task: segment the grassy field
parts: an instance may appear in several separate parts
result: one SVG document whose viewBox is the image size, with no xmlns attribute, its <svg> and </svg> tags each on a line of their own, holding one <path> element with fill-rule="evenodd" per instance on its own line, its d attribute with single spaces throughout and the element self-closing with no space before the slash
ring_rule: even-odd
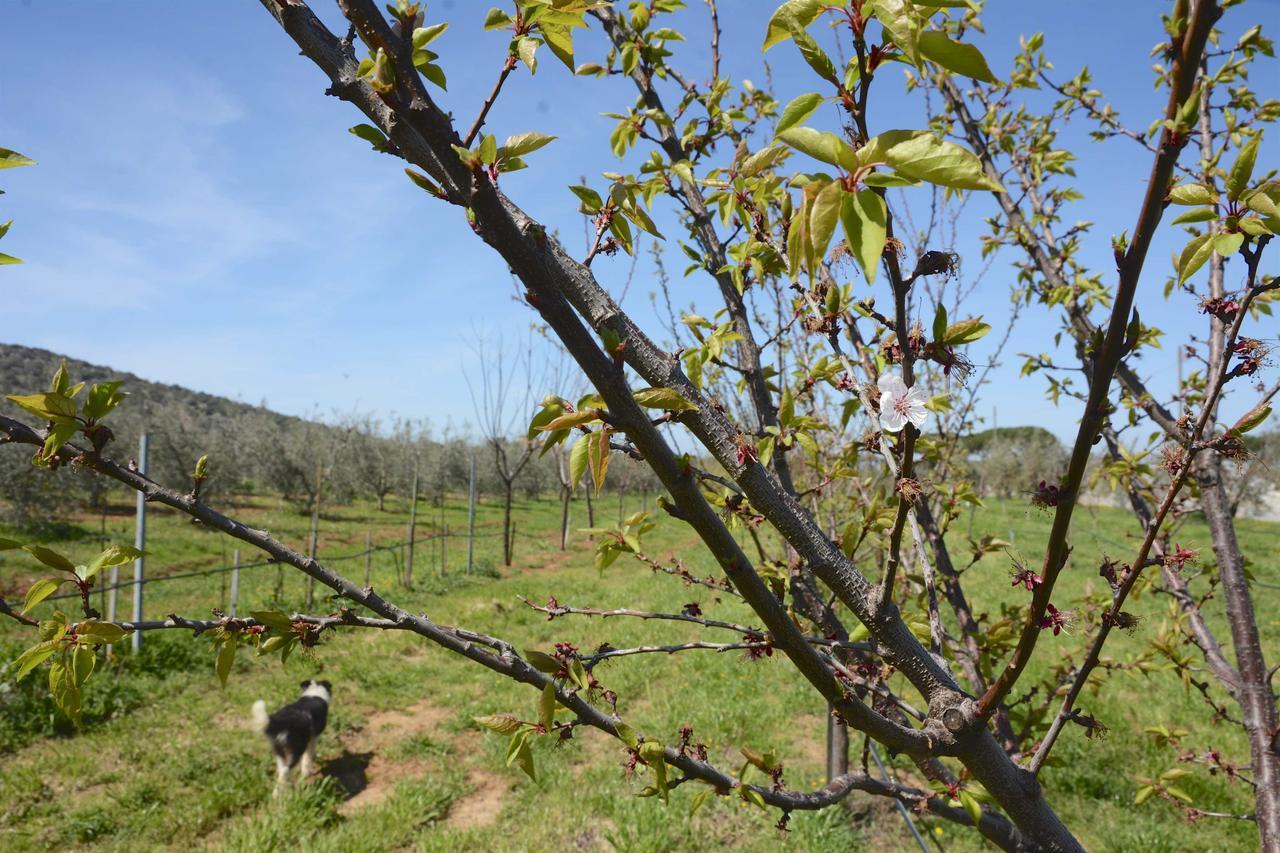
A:
<svg viewBox="0 0 1280 853">
<path fill-rule="evenodd" d="M 176 849 L 197 846 L 224 849 L 386 850 L 706 849 L 771 850 L 912 849 L 902 821 L 886 803 L 854 795 L 849 809 L 794 815 L 785 838 L 772 825 L 778 816 L 715 797 L 690 818 L 691 785 L 673 791 L 670 804 L 635 797 L 646 781 L 624 775 L 625 751 L 597 732 L 583 732 L 565 745 L 536 741 L 537 783 L 505 765 L 505 739 L 479 730 L 472 716 L 510 711 L 534 719 L 538 696 L 408 635 L 351 630 L 327 636 L 313 655 L 296 655 L 286 664 L 241 654 L 226 690 L 213 676 L 211 645 L 176 631 L 150 633 L 139 656 L 122 655 L 88 683 L 84 730 L 74 733 L 55 718 L 39 676 L 15 686 L 0 672 L 0 848 Z M 440 516 L 421 510 L 414 593 L 396 591 L 397 551 L 381 551 L 374 558 L 371 581 L 413 610 L 540 649 L 565 640 L 583 648 L 694 640 L 697 626 L 624 620 L 548 619 L 518 603 L 516 595 L 574 605 L 678 610 L 692 600 L 714 617 L 753 622 L 741 606 L 622 558 L 600 578 L 581 534 L 567 554 L 557 550 L 558 505 L 550 501 L 519 505 L 516 566 L 500 570 L 498 537 L 476 539 L 477 573 L 464 578 L 466 538 L 450 539 L 447 574 L 440 575 L 439 541 L 428 538 L 433 522 L 465 531 L 465 504 L 450 503 Z M 1173 676 L 1120 672 L 1082 705 L 1112 729 L 1107 738 L 1088 741 L 1077 727 L 1067 732 L 1042 780 L 1051 800 L 1088 848 L 1098 850 L 1245 850 L 1256 846 L 1252 825 L 1220 819 L 1188 826 L 1178 811 L 1159 801 L 1133 807 L 1136 775 L 1154 775 L 1175 765 L 1179 751 L 1211 747 L 1247 763 L 1247 752 L 1235 730 L 1209 723 L 1200 694 L 1186 692 Z M 693 652 L 625 658 L 600 667 L 596 676 L 619 695 L 618 711 L 633 727 L 673 742 L 680 725 L 691 724 L 718 764 L 737 768 L 740 746 L 779 753 L 789 787 L 806 788 L 822 784 L 824 709 L 784 661 Z M 319 748 L 322 776 L 278 802 L 271 801 L 272 764 L 261 738 L 248 729 L 248 707 L 260 696 L 273 706 L 293 697 L 299 680 L 319 674 L 335 683 L 333 717 Z M 233 543 L 158 510 L 150 520 L 150 573 L 158 576 L 224 565 Z M 1134 524 L 1121 510 L 1081 509 L 1065 597 L 1096 581 L 1097 558 L 1132 552 Z M 366 530 L 379 545 L 404 539 L 405 506 L 391 502 L 385 514 L 363 504 L 327 511 L 321 523 L 321 558 L 361 553 Z M 1241 522 L 1242 545 L 1251 557 L 1262 627 L 1273 637 L 1280 570 L 1275 524 Z M 1010 539 L 1021 554 L 1035 556 L 1047 533 L 1049 518 L 1022 506 L 997 502 L 977 512 L 972 531 Z M 205 615 L 226 596 L 222 574 L 147 586 L 147 614 Z M 231 512 L 301 548 L 309 519 L 268 499 L 243 499 Z M 970 573 L 966 589 L 983 611 L 1017 599 L 1004 558 L 988 558 Z M 710 572 L 712 563 L 685 527 L 665 518 L 645 546 L 654 556 L 679 555 L 694 572 Z M 1238 812 L 1251 809 L 1244 787 L 1198 772 L 1180 783 L 1204 809 Z M 1161 621 L 1168 602 L 1148 592 L 1132 608 L 1145 617 L 1135 636 L 1118 635 L 1109 650 L 1119 660 L 1135 654 Z M 99 520 L 48 531 L 45 539 L 78 559 L 98 548 Z M 241 613 L 272 603 L 277 568 L 260 566 L 243 572 Z M 946 851 L 982 849 L 981 839 L 964 829 L 920 821 Z M 10 554 L 0 556 L 0 582 L 18 590 L 38 572 Z M 8 620 L 0 621 L 0 662 L 13 659 L 30 635 Z M 1090 628 L 1086 623 L 1060 639 L 1045 635 L 1041 651 L 1049 658 L 1078 647 Z M 1180 747 L 1160 746 L 1142 730 L 1161 723 L 1189 729 Z M 124 507 L 105 524 L 107 539 L 131 542 L 132 520 Z M 302 605 L 302 576 L 286 571 L 285 609 Z M 479 515 L 482 532 L 495 532 L 500 509 L 486 504 Z M 1191 524 L 1180 539 L 1207 549 L 1204 528 Z M 363 558 L 332 563 L 353 578 L 363 575 Z M 618 509 L 609 502 L 597 522 L 610 523 Z M 969 529 L 967 518 L 957 524 L 957 540 Z M 575 504 L 575 528 L 586 524 Z"/>
</svg>

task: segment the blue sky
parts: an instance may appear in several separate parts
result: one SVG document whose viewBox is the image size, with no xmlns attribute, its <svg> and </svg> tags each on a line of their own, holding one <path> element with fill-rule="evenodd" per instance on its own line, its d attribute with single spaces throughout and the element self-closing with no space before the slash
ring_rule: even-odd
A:
<svg viewBox="0 0 1280 853">
<path fill-rule="evenodd" d="M 0 52 L 6 59 L 0 94 L 0 144 L 37 159 L 38 167 L 0 173 L 0 220 L 16 220 L 2 247 L 27 263 L 2 269 L 6 304 L 0 315 L 0 341 L 43 347 L 141 375 L 296 413 L 359 409 L 464 424 L 473 412 L 460 369 L 476 332 L 521 338 L 536 317 L 515 301 L 508 271 L 448 206 L 433 202 L 405 179 L 399 161 L 375 153 L 345 130 L 362 119 L 352 108 L 322 94 L 326 83 L 255 2 L 50 2 L 5 3 Z M 532 78 L 520 68 L 489 117 L 488 129 L 499 136 L 535 129 L 561 138 L 528 158 L 533 169 L 503 177 L 504 190 L 574 246 L 582 245 L 582 223 L 566 185 L 620 167 L 607 148 L 611 121 L 599 115 L 631 104 L 635 93 L 624 81 L 574 78 L 548 54 Z M 1048 52 L 1065 78 L 1086 63 L 1106 96 L 1134 126 L 1146 127 L 1165 101 L 1152 87 L 1148 50 L 1159 38 L 1159 14 L 1168 4 L 1147 0 L 1063 3 L 990 1 L 980 43 L 998 76 L 1007 72 L 1019 35 L 1046 31 Z M 1069 133 L 1086 201 L 1079 215 L 1096 221 L 1087 252 L 1105 270 L 1110 235 L 1132 226 L 1150 161 L 1135 145 L 1084 143 L 1082 124 Z M 437 45 L 450 83 L 441 103 L 469 124 L 496 77 L 506 47 L 502 34 L 480 31 L 487 2 L 431 0 L 427 20 L 453 24 Z M 983 411 L 998 407 L 1000 424 L 1041 423 L 1072 434 L 1075 414 L 1044 401 L 1042 379 L 1017 380 L 1017 351 L 1041 351 L 1054 327 L 1040 310 L 1019 321 L 997 382 L 983 397 Z M 726 72 L 734 79 L 766 79 L 759 47 L 765 21 L 777 0 L 720 0 Z M 1186 303 L 1165 304 L 1159 295 L 1178 233 L 1166 227 L 1152 250 L 1144 283 L 1144 318 L 1177 333 L 1200 318 Z M 817 87 L 789 44 L 766 55 L 780 101 Z M 920 126 L 918 106 L 888 80 L 872 99 L 877 127 Z M 679 55 L 693 78 L 707 77 L 705 8 L 694 0 L 680 21 L 690 40 Z M 998 323 L 1007 311 L 1010 268 L 998 263 L 966 306 Z M 1254 0 L 1230 12 L 1224 26 L 1231 37 L 1260 21 L 1274 38 L 1280 28 L 1280 2 Z M 652 267 L 645 253 L 625 304 L 660 338 L 648 300 Z M 979 268 L 974 239 L 991 200 L 975 197 L 957 249 Z M 679 279 L 679 253 L 670 260 L 677 302 L 695 301 L 709 290 L 706 278 Z M 1277 67 L 1272 59 L 1259 67 L 1253 83 L 1263 96 L 1280 96 Z M 604 55 L 597 28 L 576 37 L 579 62 Z M 603 279 L 617 288 L 630 263 L 620 257 L 596 263 Z M 1175 364 L 1170 353 L 1146 372 L 1158 383 L 1171 381 Z M 1277 146 L 1271 143 L 1259 167 L 1274 165 Z"/>
</svg>

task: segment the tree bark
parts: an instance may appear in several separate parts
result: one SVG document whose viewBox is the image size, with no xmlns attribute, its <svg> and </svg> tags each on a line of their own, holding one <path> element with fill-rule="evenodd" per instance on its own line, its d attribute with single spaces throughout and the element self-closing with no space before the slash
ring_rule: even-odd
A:
<svg viewBox="0 0 1280 853">
<path fill-rule="evenodd" d="M 1259 832 L 1261 849 L 1269 851 L 1280 850 L 1280 753 L 1277 749 L 1277 712 L 1270 685 L 1270 677 L 1262 650 L 1248 579 L 1245 574 L 1244 559 L 1239 547 L 1222 478 L 1222 459 L 1215 454 L 1205 454 L 1199 461 L 1196 472 L 1201 494 L 1201 505 L 1209 527 L 1222 586 L 1239 674 L 1238 698 L 1250 747 L 1255 789 L 1256 824 Z"/>
<path fill-rule="evenodd" d="M 504 488 L 503 543 L 503 553 L 504 565 L 509 567 L 512 563 L 511 520 L 511 512 L 513 500 L 513 481 L 504 480 Z"/>
</svg>

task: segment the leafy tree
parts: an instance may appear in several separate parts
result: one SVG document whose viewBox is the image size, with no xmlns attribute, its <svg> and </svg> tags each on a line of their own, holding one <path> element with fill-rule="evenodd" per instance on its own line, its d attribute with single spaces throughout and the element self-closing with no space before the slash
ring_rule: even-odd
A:
<svg viewBox="0 0 1280 853">
<path fill-rule="evenodd" d="M 576 401 L 549 387 L 520 451 L 568 446 L 570 479 L 603 487 L 616 454 L 643 460 L 664 486 L 662 523 L 690 525 L 724 572 L 709 581 L 646 556 L 642 539 L 657 521 L 641 511 L 594 532 L 602 571 L 626 554 L 685 581 L 706 583 L 747 603 L 759 624 L 739 627 L 695 613 L 608 612 L 612 615 L 691 622 L 739 641 L 582 652 L 570 644 L 519 653 L 507 642 L 409 612 L 204 503 L 197 489 L 168 489 L 107 458 L 101 421 L 118 402 L 114 388 L 74 388 L 62 373 L 46 393 L 11 398 L 42 422 L 40 429 L 0 418 L 11 441 L 38 447 L 38 465 L 77 465 L 115 479 L 298 568 L 353 604 L 335 616 L 257 612 L 251 619 L 169 620 L 165 625 L 214 631 L 222 677 L 242 644 L 283 655 L 337 627 L 410 630 L 496 673 L 537 689 L 536 713 L 496 713 L 477 722 L 509 739 L 509 760 L 535 775 L 533 743 L 589 725 L 614 736 L 663 801 L 687 782 L 693 808 L 721 796 L 780 811 L 827 808 L 856 790 L 887 797 L 976 830 L 1003 849 L 1081 849 L 1036 782 L 1064 732 L 1091 737 L 1101 725 L 1077 706 L 1113 629 L 1136 627 L 1124 604 L 1137 587 L 1156 584 L 1176 601 L 1178 637 L 1153 636 L 1147 672 L 1161 655 L 1249 737 L 1254 819 L 1264 849 L 1280 846 L 1280 756 L 1275 749 L 1276 709 L 1245 568 L 1223 494 L 1222 468 L 1244 454 L 1243 435 L 1265 421 L 1275 389 L 1250 387 L 1265 366 L 1265 345 L 1242 330 L 1268 312 L 1280 283 L 1261 269 L 1265 247 L 1280 227 L 1280 186 L 1256 163 L 1262 132 L 1280 110 L 1248 89 L 1247 67 L 1272 47 L 1254 26 L 1230 48 L 1216 25 L 1229 1 L 1172 0 L 1155 58 L 1164 104 L 1147 130 L 1126 129 L 1082 74 L 1063 84 L 1053 78 L 1040 36 L 1028 39 L 1005 81 L 964 36 L 981 25 L 976 4 L 938 0 L 787 0 L 761 25 L 764 49 L 796 49 L 813 72 L 812 89 L 786 99 L 721 77 L 716 26 L 708 85 L 673 65 L 681 0 L 622 5 L 574 0 L 522 0 L 483 19 L 507 41 L 495 86 L 470 123 L 441 107 L 446 76 L 430 46 L 448 27 L 404 0 L 383 11 L 371 0 L 339 0 L 353 35 L 341 39 L 301 0 L 263 0 L 263 6 L 328 81 L 327 89 L 366 116 L 353 133 L 406 164 L 409 177 L 434 203 L 453 206 L 522 283 L 526 300 L 595 389 Z M 964 505 L 980 500 L 960 461 L 974 401 L 956 387 L 973 368 L 965 348 L 992 330 L 933 284 L 957 275 L 957 261 L 930 232 L 907 234 L 897 190 L 946 206 L 967 193 L 990 208 L 989 250 L 1017 252 L 1021 301 L 1056 313 L 1080 363 L 1071 382 L 1048 357 L 1030 356 L 1027 371 L 1050 377 L 1052 395 L 1079 396 L 1083 412 L 1063 469 L 1043 472 L 1031 500 L 1054 517 L 1041 564 L 1013 567 L 1013 584 L 1028 593 L 1026 606 L 976 612 L 963 589 L 966 573 L 1002 560 L 999 540 L 972 541 L 972 560 L 959 566 L 945 536 Z M 717 767 L 687 733 L 639 732 L 626 722 L 627 701 L 600 681 L 597 664 L 621 655 L 710 649 L 785 657 L 831 709 L 837 728 L 852 728 L 914 765 L 921 785 L 887 781 L 836 761 L 827 786 L 808 793 L 787 788 L 780 759 L 743 745 L 743 766 Z M 580 261 L 502 191 L 502 175 L 531 165 L 552 137 L 518 128 L 502 142 L 486 130 L 491 108 L 513 73 L 546 73 L 547 53 L 583 77 L 615 75 L 631 80 L 638 99 L 618 112 L 610 143 L 625 169 L 570 189 L 593 237 Z M 1152 162 L 1133 231 L 1113 238 L 1116 271 L 1090 272 L 1077 259 L 1085 227 L 1059 228 L 1063 209 L 1075 202 L 1069 153 L 1055 147 L 1057 125 L 1080 114 L 1097 124 L 1099 137 L 1145 146 Z M 1189 208 L 1172 223 L 1191 227 L 1168 293 L 1198 301 L 1209 325 L 1208 354 L 1170 402 L 1143 385 L 1135 359 L 1152 358 L 1159 335 L 1136 310 L 1149 248 L 1169 204 Z M 672 348 L 659 347 L 610 296 L 593 271 L 618 252 L 634 252 L 638 233 L 678 244 L 722 307 L 671 322 Z M 1095 566 L 1073 565 L 1070 532 L 1096 444 L 1142 525 L 1135 553 Z M 24 673 L 48 658 L 55 700 L 73 717 L 99 635 L 160 625 L 104 625 L 86 610 L 83 621 L 55 614 L 21 664 Z M 903 65 L 909 84 L 941 94 L 948 111 L 903 130 L 879 127 L 873 106 Z M 1068 619 L 1060 578 L 1099 571 L 1108 588 L 1079 609 L 1093 615 L 1083 657 L 1062 653 Z M 1196 499 L 1211 528 L 1215 567 L 1196 570 L 1197 552 L 1169 542 L 1183 516 L 1171 512 L 1184 492 Z M 32 587 L 18 620 L 62 582 L 91 587 L 97 562 L 85 568 L 27 545 L 56 574 Z M 1195 582 L 1226 599 L 1235 664 L 1208 623 Z M 1200 819 L 1174 769 L 1140 788 L 1137 799 L 1181 803 Z M 502 462 L 509 428 L 488 429 L 508 494 L 521 465 Z M 1247 397 L 1248 414 L 1226 426 L 1216 414 L 1226 393 Z M 1214 683 L 1192 679 L 1182 637 L 1196 646 Z M 505 425 L 507 393 L 482 394 L 480 410 Z M 554 618 L 603 613 L 554 601 L 535 608 Z M 662 235 L 651 211 L 670 205 L 679 235 Z M 1026 95 L 1047 86 L 1060 96 L 1044 113 Z M 827 112 L 839 115 L 839 132 L 819 129 Z M 1028 662 L 1047 646 L 1046 664 L 1030 675 Z M 1158 451 L 1165 479 L 1145 460 Z M 1141 441 L 1144 421 L 1162 435 Z"/>
</svg>

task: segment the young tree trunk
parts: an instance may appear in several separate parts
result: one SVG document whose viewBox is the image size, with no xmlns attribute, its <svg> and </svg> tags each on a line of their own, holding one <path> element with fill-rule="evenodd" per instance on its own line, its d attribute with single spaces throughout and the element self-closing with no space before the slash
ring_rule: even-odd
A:
<svg viewBox="0 0 1280 853">
<path fill-rule="evenodd" d="M 512 563 L 511 518 L 511 512 L 513 500 L 513 481 L 505 479 L 503 529 L 503 553 L 504 565 L 509 567 Z"/>
<path fill-rule="evenodd" d="M 1206 453 L 1199 461 L 1196 474 L 1201 494 L 1201 505 L 1208 524 L 1220 575 L 1240 680 L 1236 692 L 1249 742 L 1255 786 L 1256 820 L 1262 850 L 1280 850 L 1280 753 L 1277 749 L 1277 712 L 1270 686 L 1270 678 L 1261 647 L 1256 616 L 1223 482 L 1221 457 Z"/>
<path fill-rule="evenodd" d="M 595 523 L 594 506 L 592 498 L 592 490 L 589 485 L 584 488 L 586 499 L 588 519 L 588 527 L 594 527 Z"/>
<path fill-rule="evenodd" d="M 569 486 L 561 484 L 561 527 L 560 548 L 561 552 L 567 550 L 569 534 L 570 506 L 571 492 Z"/>
</svg>

